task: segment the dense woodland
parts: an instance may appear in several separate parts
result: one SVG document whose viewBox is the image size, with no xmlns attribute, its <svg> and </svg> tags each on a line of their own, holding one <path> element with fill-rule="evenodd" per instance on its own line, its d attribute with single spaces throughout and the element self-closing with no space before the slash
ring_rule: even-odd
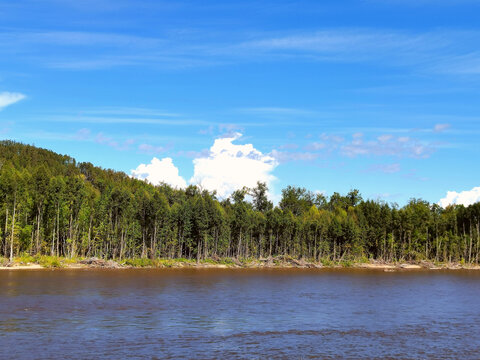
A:
<svg viewBox="0 0 480 360">
<path fill-rule="evenodd" d="M 268 188 L 260 182 L 256 188 L 235 191 L 229 199 L 220 200 L 212 193 L 191 185 L 185 189 L 174 189 L 166 184 L 155 186 L 130 177 L 122 172 L 101 169 L 89 163 L 78 163 L 71 157 L 57 154 L 51 151 L 10 141 L 2 141 L 0 146 L 0 256 L 11 258 L 22 254 L 74 257 L 97 257 L 113 259 L 136 258 L 184 258 L 199 259 L 221 257 L 236 257 L 245 258 L 284 255 L 316 261 L 367 258 L 389 261 L 410 260 L 461 261 L 478 263 L 480 247 L 480 203 L 468 207 L 452 206 L 445 209 L 419 199 L 412 199 L 403 209 L 394 204 L 363 199 L 356 189 L 345 195 L 335 193 L 328 198 L 299 187 L 288 187 L 282 191 L 282 198 L 278 206 L 273 206 L 266 196 Z"/>
</svg>

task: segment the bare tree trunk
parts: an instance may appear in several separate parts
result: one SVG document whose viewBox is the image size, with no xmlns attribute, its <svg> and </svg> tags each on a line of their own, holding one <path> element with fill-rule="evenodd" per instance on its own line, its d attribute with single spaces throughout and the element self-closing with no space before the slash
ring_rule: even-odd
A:
<svg viewBox="0 0 480 360">
<path fill-rule="evenodd" d="M 88 243 L 87 256 L 90 256 L 91 250 L 91 237 L 92 225 L 93 217 L 94 216 L 90 215 L 89 223 L 88 236 Z"/>
<path fill-rule="evenodd" d="M 70 253 L 70 258 L 74 257 L 73 256 L 74 248 L 75 246 L 73 232 L 73 209 L 71 215 L 70 213 L 69 231 L 69 238 L 71 242 Z"/>
<path fill-rule="evenodd" d="M 392 230 L 392 239 L 390 249 L 390 261 L 392 261 L 394 257 L 394 246 L 395 240 L 394 233 Z"/>
<path fill-rule="evenodd" d="M 238 258 L 240 254 L 241 248 L 242 232 L 240 231 L 238 244 L 236 257 Z"/>
<path fill-rule="evenodd" d="M 387 252 L 387 232 L 385 229 L 383 240 L 383 247 L 382 256 L 382 260 L 385 260 L 387 255 L 386 256 Z"/>
<path fill-rule="evenodd" d="M 202 237 L 198 238 L 197 243 L 197 251 L 196 258 L 197 264 L 200 260 L 201 256 L 202 244 L 201 238 Z"/>
<path fill-rule="evenodd" d="M 470 225 L 469 240 L 470 238 L 469 253 L 468 262 L 471 263 L 472 247 L 473 241 L 472 226 L 470 221 Z"/>
<path fill-rule="evenodd" d="M 55 242 L 56 223 L 56 222 L 54 219 L 53 225 L 52 238 L 51 255 L 52 256 L 54 256 Z"/>
<path fill-rule="evenodd" d="M 152 248 L 152 258 L 156 258 L 156 245 L 157 227 L 157 223 L 155 220 L 154 227 L 153 241 Z"/>
<path fill-rule="evenodd" d="M 124 242 L 125 232 L 123 228 L 122 228 L 121 232 L 120 245 L 120 252 L 119 257 L 121 261 L 123 258 L 124 246 Z"/>
<path fill-rule="evenodd" d="M 272 243 L 273 237 L 273 233 L 270 229 L 269 234 L 269 256 L 273 255 L 272 254 Z"/>
<path fill-rule="evenodd" d="M 426 233 L 426 243 L 425 252 L 425 256 L 427 260 L 429 259 L 428 254 L 428 247 L 429 235 L 429 231 L 427 226 Z"/>
<path fill-rule="evenodd" d="M 38 254 L 40 250 L 40 231 L 41 213 L 41 209 L 42 208 L 38 207 L 37 212 L 38 212 L 37 217 L 37 221 L 36 240 L 36 247 L 35 251 L 37 255 Z"/>
<path fill-rule="evenodd" d="M 8 240 L 7 236 L 8 230 L 8 206 L 6 206 L 6 213 L 5 224 L 4 239 L 5 243 L 4 244 L 4 251 L 5 257 L 7 254 Z"/>
<path fill-rule="evenodd" d="M 14 195 L 14 200 L 13 209 L 11 234 L 10 249 L 10 261 L 13 261 L 13 252 L 14 234 L 15 221 L 16 209 L 16 191 Z"/>
<path fill-rule="evenodd" d="M 478 265 L 479 254 L 480 236 L 480 223 L 477 219 L 477 236 L 476 253 L 476 262 Z"/>
<path fill-rule="evenodd" d="M 59 203 L 57 203 L 57 238 L 56 247 L 57 245 L 56 252 L 56 256 L 59 256 L 59 249 L 60 235 L 59 218 L 59 214 L 60 210 L 59 207 Z"/>
<path fill-rule="evenodd" d="M 203 259 L 208 258 L 208 234 L 209 233 L 205 232 L 204 239 L 204 246 Z"/>
</svg>

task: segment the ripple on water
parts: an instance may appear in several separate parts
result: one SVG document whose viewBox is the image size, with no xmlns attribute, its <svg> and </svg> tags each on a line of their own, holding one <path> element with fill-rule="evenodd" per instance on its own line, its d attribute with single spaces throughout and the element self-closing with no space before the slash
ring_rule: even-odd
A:
<svg viewBox="0 0 480 360">
<path fill-rule="evenodd" d="M 234 271 L 226 270 L 204 271 L 185 270 L 171 271 L 136 271 L 123 270 L 116 272 L 89 271 L 17 272 L 7 275 L 0 275 L 0 300 L 0 358 L 36 358 L 40 359 L 75 358 L 125 358 L 166 359 L 189 358 L 209 359 L 304 358 L 366 358 L 370 359 L 403 358 L 445 359 L 450 358 L 475 359 L 480 352 L 480 274 L 468 272 L 387 273 L 362 271 Z"/>
</svg>

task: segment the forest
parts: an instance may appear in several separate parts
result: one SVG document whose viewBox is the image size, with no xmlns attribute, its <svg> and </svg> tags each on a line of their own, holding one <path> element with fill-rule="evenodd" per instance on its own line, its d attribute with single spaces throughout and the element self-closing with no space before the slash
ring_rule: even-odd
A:
<svg viewBox="0 0 480 360">
<path fill-rule="evenodd" d="M 334 193 L 329 197 L 311 192 L 304 188 L 289 186 L 283 190 L 279 206 L 274 206 L 267 196 L 267 186 L 262 182 L 252 189 L 237 190 L 228 199 L 217 199 L 216 194 L 191 185 L 184 189 L 176 189 L 164 184 L 156 186 L 131 177 L 124 173 L 105 169 L 44 149 L 11 141 L 1 141 L 0 149 L 0 256 L 11 259 L 22 254 L 73 257 L 94 257 L 117 260 L 132 258 L 198 259 L 219 258 L 261 258 L 282 255 L 313 261 L 367 258 L 391 262 L 428 260 L 442 262 L 478 263 L 480 252 L 480 202 L 470 206 L 454 205 L 445 209 L 420 199 L 412 199 L 404 207 L 384 202 L 363 199 L 358 190 L 352 190 L 344 195 Z"/>
</svg>

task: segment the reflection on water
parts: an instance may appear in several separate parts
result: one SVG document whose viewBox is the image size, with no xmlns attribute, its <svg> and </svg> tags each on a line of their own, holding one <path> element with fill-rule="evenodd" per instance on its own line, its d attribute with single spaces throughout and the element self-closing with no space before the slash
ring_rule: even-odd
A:
<svg viewBox="0 0 480 360">
<path fill-rule="evenodd" d="M 109 270 L 0 271 L 0 358 L 24 358 L 47 359 L 72 358 L 156 358 L 160 359 L 193 358 L 209 359 L 228 358 L 379 358 L 445 359 L 456 358 L 480 358 L 480 273 L 472 271 L 410 272 L 387 273 L 363 270 L 201 270 Z"/>
</svg>

